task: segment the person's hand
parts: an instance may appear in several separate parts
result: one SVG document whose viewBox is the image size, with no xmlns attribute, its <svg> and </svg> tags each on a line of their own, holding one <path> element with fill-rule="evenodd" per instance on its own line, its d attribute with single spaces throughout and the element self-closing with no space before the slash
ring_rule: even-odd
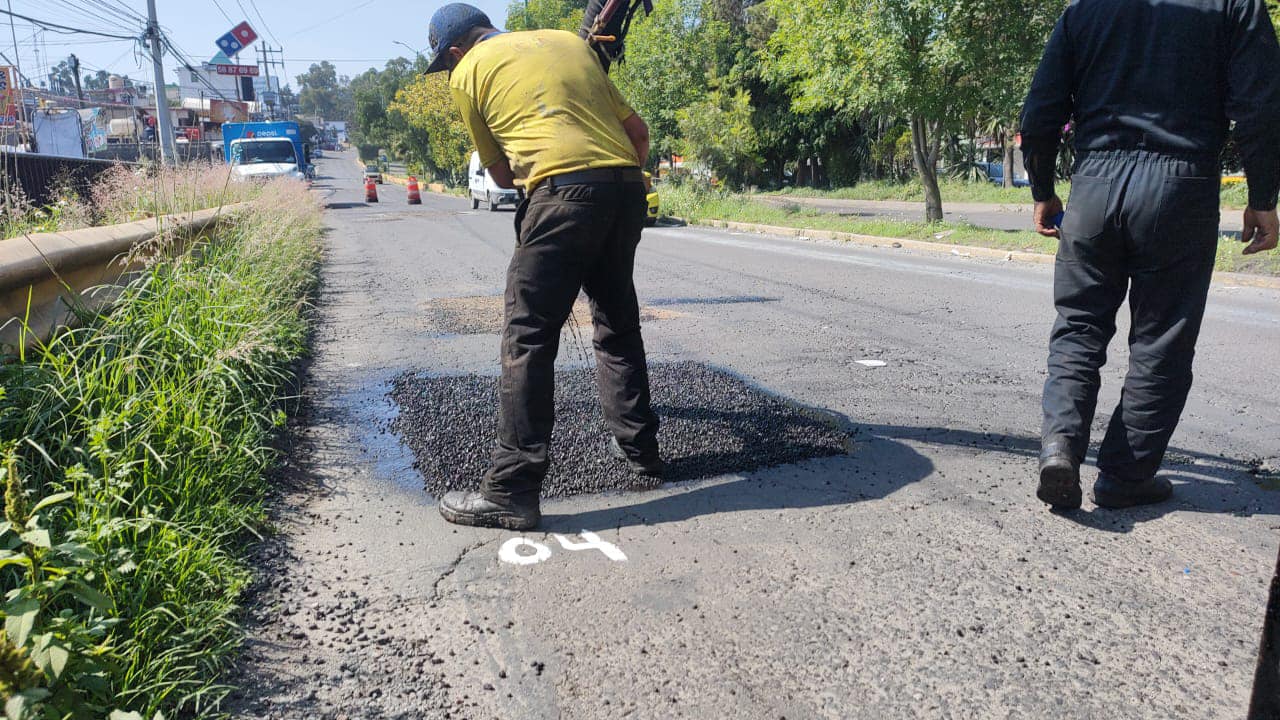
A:
<svg viewBox="0 0 1280 720">
<path fill-rule="evenodd" d="M 1060 238 L 1060 230 L 1054 223 L 1055 218 L 1065 210 L 1060 198 L 1056 195 L 1049 200 L 1035 203 L 1033 214 L 1033 219 L 1036 232 L 1045 237 Z"/>
<path fill-rule="evenodd" d="M 1250 208 L 1245 210 L 1244 215 L 1243 230 L 1241 238 L 1242 242 L 1247 244 L 1243 251 L 1244 255 L 1249 255 L 1264 251 L 1275 249 L 1280 231 L 1280 220 L 1275 209 L 1268 211 L 1260 211 Z"/>
</svg>

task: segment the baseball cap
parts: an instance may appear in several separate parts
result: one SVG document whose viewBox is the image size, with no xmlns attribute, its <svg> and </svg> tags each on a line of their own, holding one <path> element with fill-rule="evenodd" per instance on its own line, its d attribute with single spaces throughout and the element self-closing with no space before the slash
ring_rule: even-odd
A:
<svg viewBox="0 0 1280 720">
<path fill-rule="evenodd" d="M 449 48 L 455 46 L 464 35 L 476 27 L 492 27 L 492 23 L 487 15 L 476 7 L 463 3 L 451 3 L 442 7 L 435 12 L 429 23 L 429 45 L 435 56 L 426 72 L 431 73 L 438 72 L 446 69 Z"/>
</svg>

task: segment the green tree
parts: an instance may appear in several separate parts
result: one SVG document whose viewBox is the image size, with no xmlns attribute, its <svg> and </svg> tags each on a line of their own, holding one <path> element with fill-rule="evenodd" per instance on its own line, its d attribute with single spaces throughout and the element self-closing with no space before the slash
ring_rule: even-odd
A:
<svg viewBox="0 0 1280 720">
<path fill-rule="evenodd" d="M 758 139 L 752 117 L 753 113 L 750 94 L 741 88 L 731 93 L 718 89 L 710 92 L 705 99 L 676 112 L 677 120 L 683 139 L 682 145 L 687 158 L 705 167 L 731 186 L 740 187 L 757 172 L 759 160 L 757 155 Z"/>
<path fill-rule="evenodd" d="M 57 93 L 68 95 L 75 94 L 76 78 L 72 63 L 68 60 L 63 60 L 50 70 L 50 90 Z"/>
<path fill-rule="evenodd" d="M 574 0 L 510 0 L 507 11 L 507 29 L 513 31 L 539 29 L 558 29 L 577 32 L 582 23 L 586 2 Z"/>
<path fill-rule="evenodd" d="M 649 18 L 635 21 L 626 40 L 626 62 L 614 67 L 612 74 L 618 88 L 650 127 L 653 152 L 665 157 L 680 149 L 679 111 L 705 98 L 710 88 L 712 78 L 726 76 L 728 71 L 722 50 L 731 34 L 730 28 L 723 22 L 704 19 L 704 0 L 656 0 L 654 13 Z"/>
<path fill-rule="evenodd" d="M 408 128 L 401 116 L 393 116 L 388 113 L 388 107 L 394 102 L 397 92 L 412 81 L 419 69 L 406 58 L 394 58 L 380 71 L 371 69 L 355 77 L 350 84 L 353 105 L 353 109 L 349 131 L 356 144 L 390 148 L 402 139 Z"/>
<path fill-rule="evenodd" d="M 425 151 L 417 160 L 452 183 L 456 183 L 466 176 L 472 141 L 451 97 L 446 76 L 442 73 L 421 75 L 396 93 L 395 100 L 388 109 L 391 115 L 401 117 L 408 127 L 421 133 L 425 140 Z"/>
<path fill-rule="evenodd" d="M 945 137 L 960 128 L 983 104 L 992 102 L 987 90 L 991 83 L 1008 81 L 997 77 L 1002 68 L 992 65 L 993 48 L 1005 42 L 1009 26 L 1027 16 L 1027 2 L 1009 0 L 775 0 L 769 4 L 779 25 L 763 55 L 770 75 L 788 82 L 796 112 L 835 109 L 903 117 L 911 134 L 913 162 L 924 189 L 926 220 L 939 221 L 944 217 L 937 170 Z M 1040 48 L 1011 44 L 1000 51 L 1015 55 L 1037 56 Z"/>
<path fill-rule="evenodd" d="M 93 74 L 86 74 L 83 78 L 83 89 L 88 90 L 108 90 L 110 74 L 105 70 L 100 70 Z"/>
<path fill-rule="evenodd" d="M 298 102 L 300 110 L 303 114 L 317 116 L 332 120 L 350 120 L 352 113 L 352 102 L 348 78 L 338 76 L 335 67 L 326 60 L 318 64 L 312 64 L 306 73 L 296 76 L 300 87 L 298 94 Z"/>
</svg>

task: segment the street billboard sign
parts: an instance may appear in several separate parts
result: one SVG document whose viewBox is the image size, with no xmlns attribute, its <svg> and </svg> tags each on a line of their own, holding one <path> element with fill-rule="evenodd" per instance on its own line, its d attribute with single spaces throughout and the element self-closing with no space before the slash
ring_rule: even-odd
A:
<svg viewBox="0 0 1280 720">
<path fill-rule="evenodd" d="M 13 66 L 0 66 L 0 127 L 16 127 L 18 122 L 18 108 L 16 76 Z"/>
<path fill-rule="evenodd" d="M 220 50 L 230 57 L 234 57 L 244 48 L 256 40 L 258 36 L 246 21 L 236 26 L 229 32 L 217 39 L 216 43 Z"/>
<path fill-rule="evenodd" d="M 259 76 L 259 67 L 255 65 L 242 65 L 234 64 L 230 65 L 224 64 L 215 65 L 217 74 L 231 76 L 250 76 L 255 77 Z"/>
<path fill-rule="evenodd" d="M 249 116 L 247 103 L 218 100 L 210 100 L 210 120 L 216 123 L 237 122 L 247 122 Z"/>
</svg>

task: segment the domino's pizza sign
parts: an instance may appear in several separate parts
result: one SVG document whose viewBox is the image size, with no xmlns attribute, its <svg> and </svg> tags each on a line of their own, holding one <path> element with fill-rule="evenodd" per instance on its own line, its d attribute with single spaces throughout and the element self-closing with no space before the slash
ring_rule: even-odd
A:
<svg viewBox="0 0 1280 720">
<path fill-rule="evenodd" d="M 229 57 L 235 57 L 239 52 L 259 37 L 246 21 L 239 24 L 216 41 L 218 48 Z"/>
</svg>

